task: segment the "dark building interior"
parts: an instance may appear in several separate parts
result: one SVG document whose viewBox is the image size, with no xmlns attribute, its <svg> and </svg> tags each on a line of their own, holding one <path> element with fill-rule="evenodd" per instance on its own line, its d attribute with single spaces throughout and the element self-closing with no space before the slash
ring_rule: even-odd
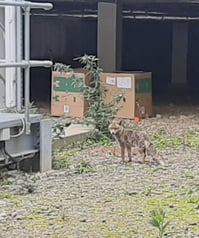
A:
<svg viewBox="0 0 199 238">
<path fill-rule="evenodd" d="M 199 4 L 188 1 L 176 1 L 163 0 L 155 1 L 145 0 L 136 1 L 124 0 L 123 7 L 123 30 L 122 53 L 122 70 L 127 71 L 141 70 L 146 71 L 151 71 L 153 75 L 153 95 L 154 99 L 167 99 L 167 101 L 177 100 L 184 103 L 197 101 L 199 82 L 199 69 L 198 65 L 199 51 Z M 71 65 L 73 67 L 79 67 L 79 64 L 73 60 L 75 57 L 83 55 L 84 53 L 97 55 L 97 0 L 71 1 L 67 0 L 45 1 L 42 2 L 52 2 L 55 6 L 50 12 L 36 11 L 32 12 L 31 19 L 31 59 L 49 59 L 54 62 L 60 62 Z M 188 37 L 187 76 L 187 84 L 176 88 L 171 86 L 172 34 L 172 26 L 175 21 L 188 22 L 189 26 Z M 50 102 L 51 92 L 51 71 L 47 69 L 36 68 L 31 70 L 31 99 L 36 102 Z"/>
</svg>

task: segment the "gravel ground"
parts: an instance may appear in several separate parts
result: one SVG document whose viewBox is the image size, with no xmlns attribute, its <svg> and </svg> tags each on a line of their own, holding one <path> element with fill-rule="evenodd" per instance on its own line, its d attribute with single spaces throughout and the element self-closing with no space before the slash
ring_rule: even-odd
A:
<svg viewBox="0 0 199 238">
<path fill-rule="evenodd" d="M 56 161 L 65 168 L 42 174 L 24 174 L 20 172 L 12 171 L 3 175 L 4 179 L 0 179 L 0 237 L 19 238 L 35 237 L 40 238 L 46 237 L 55 238 L 99 238 L 151 238 L 158 237 L 158 230 L 149 224 L 150 215 L 152 211 L 161 208 L 167 212 L 166 221 L 170 221 L 163 237 L 182 238 L 199 237 L 199 169 L 198 165 L 199 155 L 199 141 L 197 132 L 199 128 L 199 107 L 179 109 L 171 105 L 166 115 L 163 109 L 157 117 L 144 120 L 140 127 L 152 136 L 156 135 L 156 142 L 166 160 L 166 165 L 162 167 L 157 165 L 139 163 L 139 156 L 137 156 L 132 163 L 121 164 L 119 157 L 114 156 L 112 146 L 105 147 L 101 145 L 80 150 L 76 149 L 56 153 Z"/>
</svg>

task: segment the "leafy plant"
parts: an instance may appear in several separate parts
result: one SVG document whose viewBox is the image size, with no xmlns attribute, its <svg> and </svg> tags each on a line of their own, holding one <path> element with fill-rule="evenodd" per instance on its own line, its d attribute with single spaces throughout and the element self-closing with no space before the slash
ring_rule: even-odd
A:
<svg viewBox="0 0 199 238">
<path fill-rule="evenodd" d="M 0 199 L 12 199 L 13 195 L 10 193 L 8 193 L 4 192 L 6 193 L 1 193 L 0 195 Z"/>
<path fill-rule="evenodd" d="M 186 146 L 197 149 L 198 151 L 199 147 L 199 131 L 197 130 L 191 130 L 187 132 L 184 137 L 184 142 Z"/>
<path fill-rule="evenodd" d="M 165 136 L 161 134 L 158 133 L 152 136 L 152 140 L 156 146 L 158 148 L 162 150 L 169 149 L 169 148 L 176 149 L 180 146 L 184 144 L 183 141 L 183 137 L 178 136 L 168 137 Z"/>
<path fill-rule="evenodd" d="M 158 148 L 163 150 L 171 148 L 174 149 L 176 149 L 181 146 L 185 146 L 189 147 L 193 149 L 199 149 L 199 133 L 196 129 L 195 131 L 191 130 L 186 133 L 186 134 L 179 136 L 180 135 L 170 136 L 167 135 L 165 130 L 161 128 L 157 133 L 152 136 L 152 140 Z"/>
<path fill-rule="evenodd" d="M 194 185 L 187 189 L 186 192 L 187 194 L 191 195 L 192 194 L 196 194 L 194 193 L 199 194 L 199 184 L 195 184 L 197 185 Z"/>
<path fill-rule="evenodd" d="M 87 113 L 86 118 L 87 123 L 94 125 L 95 129 L 94 133 L 96 138 L 100 138 L 104 136 L 110 136 L 108 129 L 108 121 L 114 118 L 120 108 L 117 104 L 124 98 L 123 94 L 117 96 L 113 98 L 110 102 L 106 102 L 105 98 L 107 93 L 108 93 L 108 89 L 104 86 L 101 80 L 101 75 L 103 71 L 98 65 L 98 58 L 92 55 L 85 55 L 84 56 L 74 59 L 79 61 L 83 66 L 83 68 L 90 78 L 91 80 L 90 85 L 87 85 L 82 79 L 75 77 L 74 71 L 68 66 L 59 63 L 54 65 L 54 69 L 60 72 L 71 73 L 75 79 L 74 86 L 79 88 L 83 95 L 88 105 L 88 109 Z"/>
<path fill-rule="evenodd" d="M 66 73 L 74 73 L 74 72 L 71 67 L 70 65 L 66 65 L 62 63 L 55 63 L 54 68 L 53 66 L 53 70 L 63 73 L 63 72 Z"/>
<path fill-rule="evenodd" d="M 58 152 L 55 153 L 53 158 L 52 165 L 53 169 L 57 170 L 60 169 L 65 169 L 63 168 L 67 169 L 70 168 L 71 164 L 72 166 L 72 160 L 75 155 L 78 151 L 77 149 L 72 148 L 68 150 L 65 150 Z"/>
<path fill-rule="evenodd" d="M 194 179 L 194 175 L 193 174 L 189 172 L 185 172 L 184 175 L 185 177 L 190 179 Z"/>
<path fill-rule="evenodd" d="M 147 188 L 145 192 L 145 196 L 151 196 L 152 194 L 152 188 L 148 187 L 150 188 Z"/>
<path fill-rule="evenodd" d="M 149 221 L 150 224 L 154 227 L 158 229 L 159 233 L 159 238 L 162 238 L 169 223 L 169 221 L 166 222 L 165 220 L 166 218 L 166 212 L 164 210 L 160 209 L 156 210 L 153 210 L 151 215 L 151 219 Z"/>
<path fill-rule="evenodd" d="M 71 123 L 70 119 L 66 118 L 60 118 L 62 119 L 57 120 L 59 119 L 55 120 L 54 124 L 52 128 L 52 135 L 53 139 L 60 138 L 64 138 L 65 136 L 65 128 L 70 126 L 71 124 Z"/>
<path fill-rule="evenodd" d="M 86 85 L 84 81 L 77 80 L 77 86 L 80 87 L 81 91 L 82 91 L 84 96 L 88 103 L 88 110 L 87 117 L 92 119 L 91 122 L 95 127 L 97 130 L 99 134 L 108 136 L 109 135 L 108 126 L 108 120 L 113 119 L 120 108 L 117 104 L 120 102 L 123 97 L 123 95 L 119 95 L 115 97 L 109 102 L 105 102 L 106 94 L 108 93 L 108 89 L 103 85 L 101 79 L 101 75 L 103 71 L 98 65 L 98 60 L 99 59 L 94 56 L 90 55 L 84 55 L 83 57 L 77 58 L 84 67 L 83 68 L 87 71 L 91 78 L 91 83 L 90 85 Z"/>
<path fill-rule="evenodd" d="M 83 160 L 77 165 L 76 170 L 78 174 L 80 174 L 93 172 L 95 171 L 93 167 L 90 163 L 91 162 Z"/>
<path fill-rule="evenodd" d="M 5 178 L 6 179 L 2 179 L 2 181 L 0 178 L 0 186 L 9 185 L 13 184 L 12 183 L 10 180 Z"/>
<path fill-rule="evenodd" d="M 98 138 L 98 137 L 96 138 L 95 134 L 91 133 L 87 140 L 86 140 L 84 144 L 86 145 L 84 146 L 88 146 L 87 147 L 100 145 L 106 147 L 111 146 L 113 142 L 110 137 L 104 135 L 103 137 Z"/>
</svg>

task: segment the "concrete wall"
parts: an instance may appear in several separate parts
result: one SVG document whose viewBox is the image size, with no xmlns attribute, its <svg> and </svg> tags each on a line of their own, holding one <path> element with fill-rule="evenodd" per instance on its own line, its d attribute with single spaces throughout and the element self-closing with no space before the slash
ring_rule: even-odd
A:
<svg viewBox="0 0 199 238">
<path fill-rule="evenodd" d="M 188 83 L 194 87 L 197 92 L 199 91 L 198 89 L 199 87 L 199 22 L 190 22 L 189 25 L 189 31 L 188 50 L 188 64 L 187 71 Z"/>
<path fill-rule="evenodd" d="M 173 23 L 173 28 L 172 47 L 172 83 L 175 84 L 180 84 L 182 85 L 187 83 L 187 66 L 188 46 L 188 28 L 189 26 L 187 22 L 175 22 L 177 23 Z"/>
<path fill-rule="evenodd" d="M 154 94 L 160 94 L 167 89 L 167 87 L 171 82 L 172 46 L 173 26 L 173 22 L 157 21 L 147 21 L 123 19 L 122 70 L 137 70 L 152 71 L 153 75 L 153 90 Z M 32 16 L 31 43 L 31 52 L 32 58 L 49 59 L 49 58 L 55 62 L 62 62 L 73 65 L 71 67 L 80 67 L 78 63 L 73 61 L 73 58 L 81 55 L 85 53 L 97 55 L 97 18 L 78 18 L 52 17 Z M 199 85 L 198 75 L 199 73 L 198 61 L 199 55 L 199 22 L 189 23 L 188 60 L 187 74 L 188 76 L 188 83 L 192 85 Z M 31 80 L 32 101 L 45 100 L 50 101 L 51 81 L 50 69 L 39 69 L 32 69 Z"/>
<path fill-rule="evenodd" d="M 123 29 L 124 29 L 123 34 L 123 70 L 136 70 L 151 71 L 153 74 L 153 92 L 158 93 L 163 90 L 170 83 L 171 77 L 171 69 L 172 31 L 172 22 L 146 21 L 137 21 L 125 19 Z"/>
<path fill-rule="evenodd" d="M 5 50 L 4 33 L 4 8 L 0 7 L 0 59 L 4 59 L 5 57 Z M 5 93 L 4 82 L 5 72 L 4 72 L 5 70 L 0 68 L 0 108 L 3 108 L 5 104 Z"/>
<path fill-rule="evenodd" d="M 45 17 L 31 16 L 31 55 L 32 59 L 49 59 L 55 62 L 60 62 L 64 63 L 73 67 L 80 67 L 79 63 L 73 59 L 86 53 L 97 55 L 97 24 L 96 19 L 91 18 L 87 19 L 59 17 Z M 31 97 L 34 101 L 39 99 L 41 101 L 50 100 L 51 82 L 51 75 L 49 69 L 35 68 L 31 70 Z"/>
</svg>

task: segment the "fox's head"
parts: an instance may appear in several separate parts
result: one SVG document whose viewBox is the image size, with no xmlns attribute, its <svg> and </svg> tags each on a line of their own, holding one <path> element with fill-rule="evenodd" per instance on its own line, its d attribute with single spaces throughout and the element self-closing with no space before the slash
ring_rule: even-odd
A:
<svg viewBox="0 0 199 238">
<path fill-rule="evenodd" d="M 112 120 L 114 121 L 108 122 L 110 123 L 109 126 L 109 130 L 112 135 L 115 135 L 119 132 L 123 131 L 122 121 Z"/>
</svg>

